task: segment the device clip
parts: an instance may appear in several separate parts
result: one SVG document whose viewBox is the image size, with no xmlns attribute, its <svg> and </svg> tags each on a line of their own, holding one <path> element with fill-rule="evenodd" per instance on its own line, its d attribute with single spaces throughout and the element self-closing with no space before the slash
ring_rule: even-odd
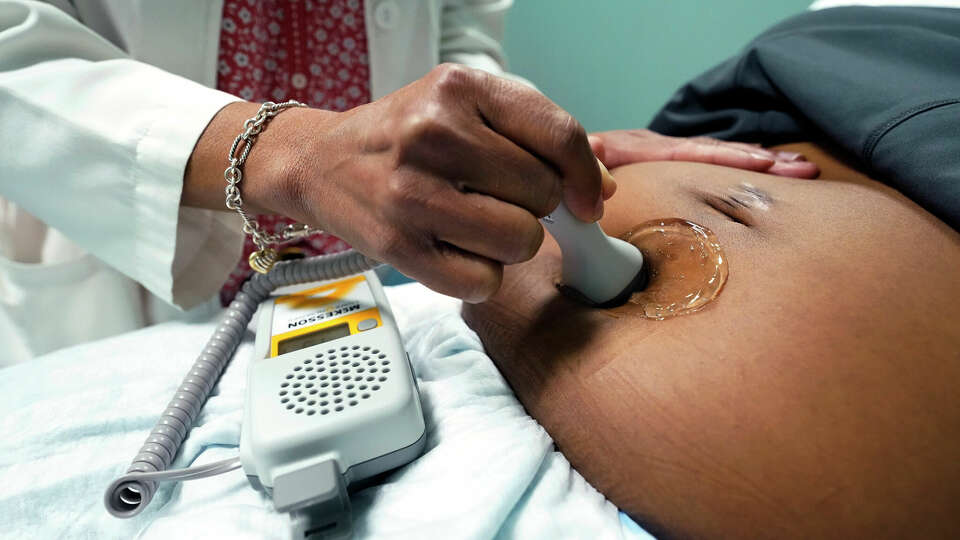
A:
<svg viewBox="0 0 960 540">
<path fill-rule="evenodd" d="M 317 540 L 322 539 L 349 538 L 352 531 L 351 508 L 345 482 L 335 459 L 328 459 L 304 468 L 282 474 L 275 477 L 272 495 L 276 510 L 282 512 L 290 512 L 293 538 Z"/>
</svg>

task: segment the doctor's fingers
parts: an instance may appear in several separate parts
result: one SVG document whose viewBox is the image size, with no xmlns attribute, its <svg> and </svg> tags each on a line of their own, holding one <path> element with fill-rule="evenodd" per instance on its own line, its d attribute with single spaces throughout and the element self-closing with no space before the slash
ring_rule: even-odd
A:
<svg viewBox="0 0 960 540">
<path fill-rule="evenodd" d="M 585 221 L 595 220 L 602 214 L 601 175 L 587 139 L 586 131 L 572 116 L 539 92 L 522 84 L 469 68 L 445 64 L 432 71 L 435 83 L 442 92 L 459 101 L 466 111 L 478 113 L 480 121 L 502 136 L 541 159 L 555 169 L 561 179 L 564 200 L 574 215 Z"/>
<path fill-rule="evenodd" d="M 513 264 L 531 259 L 536 253 L 544 239 L 544 231 L 536 217 L 525 209 L 479 193 L 462 193 L 452 192 L 450 197 L 444 197 L 432 206 L 432 211 L 419 219 L 419 227 L 430 230 L 438 242 L 451 245 L 463 251 L 504 264 Z"/>
<path fill-rule="evenodd" d="M 552 212 L 560 202 L 562 194 L 561 179 L 557 172 L 538 158 L 484 125 L 478 123 L 470 129 L 460 129 L 440 123 L 432 126 L 421 126 L 420 130 L 428 132 L 415 137 L 420 143 L 407 148 L 400 162 L 417 170 L 446 179 L 447 183 L 460 191 L 481 193 L 521 207 L 539 218 Z"/>
</svg>

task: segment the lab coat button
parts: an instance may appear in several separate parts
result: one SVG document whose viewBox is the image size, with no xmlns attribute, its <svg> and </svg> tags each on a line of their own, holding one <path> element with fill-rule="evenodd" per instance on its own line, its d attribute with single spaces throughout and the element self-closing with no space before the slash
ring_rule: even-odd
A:
<svg viewBox="0 0 960 540">
<path fill-rule="evenodd" d="M 374 18 L 377 25 L 383 29 L 389 30 L 396 26 L 399 14 L 399 8 L 397 4 L 394 0 L 385 0 L 377 5 L 374 11 Z"/>
<path fill-rule="evenodd" d="M 357 326 L 358 331 L 365 331 L 377 327 L 377 323 L 376 319 L 370 318 L 371 319 L 366 319 L 359 322 Z"/>
</svg>

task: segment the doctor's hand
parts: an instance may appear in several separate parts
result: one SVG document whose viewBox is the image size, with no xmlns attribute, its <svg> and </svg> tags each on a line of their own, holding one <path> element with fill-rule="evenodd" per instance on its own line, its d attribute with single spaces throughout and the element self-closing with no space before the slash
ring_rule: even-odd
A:
<svg viewBox="0 0 960 540">
<path fill-rule="evenodd" d="M 272 119 L 251 149 L 240 187 L 245 203 L 253 211 L 277 213 L 323 229 L 346 240 L 364 254 L 390 264 L 434 290 L 472 302 L 482 301 L 499 289 L 504 265 L 529 260 L 537 251 L 545 234 L 537 219 L 551 212 L 563 200 L 578 219 L 591 222 L 603 215 L 603 194 L 600 169 L 589 145 L 586 132 L 574 118 L 538 92 L 523 85 L 462 66 L 441 65 L 420 80 L 367 105 L 341 113 L 305 108 L 289 108 Z M 188 166 L 183 204 L 223 209 L 223 172 L 226 152 L 244 120 L 256 114 L 257 104 L 241 103 L 227 106 L 215 117 L 196 146 Z M 206 164 L 209 154 L 215 165 Z"/>
<path fill-rule="evenodd" d="M 817 165 L 807 161 L 801 154 L 769 150 L 753 144 L 724 141 L 707 137 L 680 138 L 667 136 L 645 129 L 603 131 L 589 135 L 590 143 L 597 157 L 610 169 L 635 162 L 654 161 L 686 161 L 706 163 L 782 176 L 800 178 L 816 178 L 820 172 Z"/>
</svg>

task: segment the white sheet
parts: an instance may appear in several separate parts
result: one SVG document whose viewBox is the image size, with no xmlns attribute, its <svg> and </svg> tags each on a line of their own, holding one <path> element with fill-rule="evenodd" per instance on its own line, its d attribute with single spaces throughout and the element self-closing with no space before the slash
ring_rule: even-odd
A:
<svg viewBox="0 0 960 540">
<path fill-rule="evenodd" d="M 129 463 L 214 325 L 173 322 L 61 351 L 0 372 L 0 538 L 287 538 L 288 518 L 272 511 L 268 498 L 251 489 L 240 470 L 218 477 L 162 487 L 148 509 L 130 521 L 113 518 L 102 507 L 102 491 Z M 616 508 L 588 484 L 554 448 L 546 432 L 527 415 L 460 317 L 458 302 L 411 284 L 387 289 L 419 380 L 428 427 L 427 452 L 412 464 L 391 475 L 384 484 L 364 490 L 353 498 L 355 537 L 380 539 L 583 538 L 649 537 L 621 519 Z M 252 348 L 252 336 L 248 336 L 199 418 L 174 465 L 180 467 L 228 458 L 237 455 L 246 363 Z"/>
</svg>

